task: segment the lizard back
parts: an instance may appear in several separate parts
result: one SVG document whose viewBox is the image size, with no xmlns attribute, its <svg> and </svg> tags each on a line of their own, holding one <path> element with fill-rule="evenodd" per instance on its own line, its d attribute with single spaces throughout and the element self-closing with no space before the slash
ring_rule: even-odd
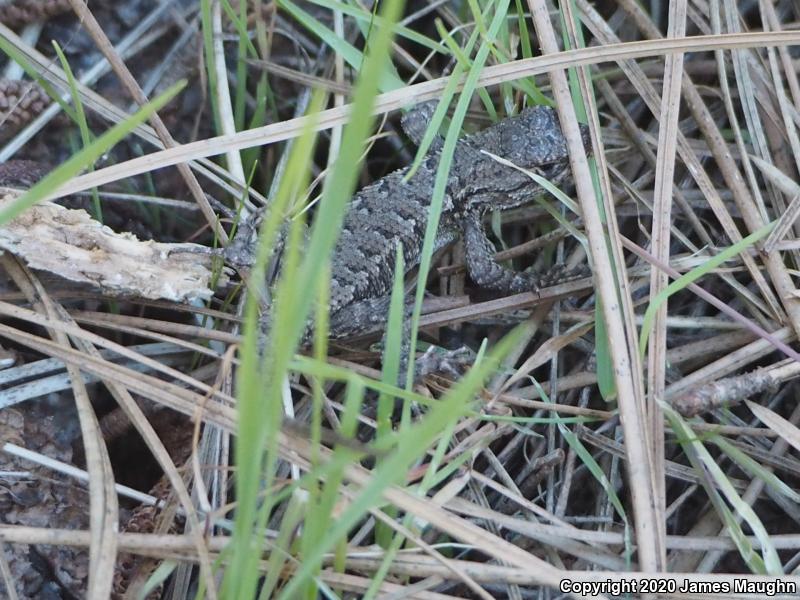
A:
<svg viewBox="0 0 800 600">
<path fill-rule="evenodd" d="M 494 160 L 487 152 L 512 162 L 522 169 L 533 169 L 557 183 L 568 170 L 566 145 L 555 111 L 548 107 L 534 107 L 458 141 L 449 175 L 436 241 L 436 250 L 459 238 L 461 231 L 461 221 L 468 212 L 482 213 L 491 209 L 507 209 L 530 201 L 542 190 L 527 174 Z M 402 246 L 407 270 L 419 262 L 440 153 L 438 150 L 427 155 L 413 177 L 405 181 L 408 168 L 398 170 L 365 187 L 354 196 L 332 256 L 331 313 L 357 301 L 385 296 L 390 290 L 394 274 L 396 245 Z"/>
</svg>

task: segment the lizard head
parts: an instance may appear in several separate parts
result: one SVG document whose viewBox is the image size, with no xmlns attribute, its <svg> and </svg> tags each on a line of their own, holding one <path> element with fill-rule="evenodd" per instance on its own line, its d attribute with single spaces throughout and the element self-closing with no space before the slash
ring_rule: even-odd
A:
<svg viewBox="0 0 800 600">
<path fill-rule="evenodd" d="M 475 149 L 481 151 L 485 160 L 481 169 L 486 171 L 487 178 L 493 180 L 492 200 L 480 193 L 480 178 L 476 181 L 473 208 L 509 209 L 529 202 L 543 190 L 524 171 L 534 172 L 558 186 L 570 176 L 570 166 L 566 141 L 561 129 L 556 111 L 550 107 L 539 106 L 524 110 L 519 115 L 503 120 L 473 136 L 470 145 Z M 585 148 L 590 152 L 591 148 L 588 127 L 581 125 L 581 132 Z"/>
<path fill-rule="evenodd" d="M 496 139 L 500 155 L 522 168 L 534 168 L 568 161 L 567 145 L 561 128 L 556 110 L 545 105 L 526 109 L 518 115 L 499 122 L 491 128 L 497 131 Z M 581 126 L 583 139 L 586 149 L 591 150 L 588 128 Z"/>
</svg>

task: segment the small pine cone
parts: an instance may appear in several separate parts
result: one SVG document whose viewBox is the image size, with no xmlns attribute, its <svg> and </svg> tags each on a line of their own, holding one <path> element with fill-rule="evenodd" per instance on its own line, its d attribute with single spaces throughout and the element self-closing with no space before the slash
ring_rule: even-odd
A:
<svg viewBox="0 0 800 600">
<path fill-rule="evenodd" d="M 42 88 L 37 83 L 16 80 L 0 79 L 0 139 L 5 139 L 39 115 L 50 104 L 50 99 Z"/>
<path fill-rule="evenodd" d="M 129 587 L 140 573 L 152 573 L 158 565 L 158 561 L 145 557 L 139 557 L 122 552 L 118 554 L 113 580 L 112 592 L 111 596 L 112 600 L 120 600 L 125 597 Z M 162 509 L 149 505 L 141 505 L 135 509 L 127 522 L 123 525 L 122 530 L 128 533 L 155 533 L 159 528 L 159 522 L 162 518 Z M 167 478 L 163 476 L 151 491 L 151 495 L 165 502 L 169 499 L 171 486 Z M 156 600 L 162 596 L 164 582 L 147 596 L 145 600 Z M 167 529 L 167 533 L 174 533 L 179 530 L 179 524 L 172 519 Z"/>
<path fill-rule="evenodd" d="M 7 2 L 0 2 L 0 22 L 11 28 L 17 28 L 34 22 L 45 21 L 54 16 L 71 10 L 71 6 L 68 0 L 11 0 Z"/>
<path fill-rule="evenodd" d="M 127 522 L 122 525 L 122 531 L 132 533 L 152 533 L 161 531 L 171 533 L 181 530 L 184 520 L 174 514 L 174 505 L 167 510 L 150 505 L 141 505 L 134 510 Z M 159 561 L 146 557 L 133 555 L 122 552 L 118 555 L 115 567 L 111 599 L 120 600 L 128 595 L 129 588 L 137 580 L 148 577 L 158 566 Z M 175 464 L 185 464 L 191 455 L 193 429 L 182 415 L 163 415 L 157 426 L 160 435 Z M 168 478 L 164 474 L 150 491 L 150 495 L 164 502 L 170 501 L 172 486 Z M 163 583 L 147 596 L 147 600 L 156 600 L 162 596 Z"/>
<path fill-rule="evenodd" d="M 2 525 L 78 530 L 89 530 L 88 493 L 69 478 L 10 454 L 0 453 L 0 510 Z M 22 600 L 63 597 L 84 597 L 81 591 L 86 589 L 89 575 L 89 554 L 86 548 L 51 545 L 30 546 L 6 543 L 2 549 L 17 597 Z M 11 408 L 0 409 L 0 439 L 25 446 L 29 450 L 66 463 L 72 463 L 72 446 L 76 437 L 64 432 L 57 420 L 43 414 L 36 406 L 26 406 L 24 412 Z M 5 585 L 4 578 L 0 577 L 0 598 L 12 597 Z"/>
</svg>

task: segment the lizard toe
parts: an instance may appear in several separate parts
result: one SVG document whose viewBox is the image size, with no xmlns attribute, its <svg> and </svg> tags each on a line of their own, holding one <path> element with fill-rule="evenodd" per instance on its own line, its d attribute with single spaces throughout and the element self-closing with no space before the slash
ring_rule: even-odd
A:
<svg viewBox="0 0 800 600">
<path fill-rule="evenodd" d="M 460 379 L 473 364 L 477 355 L 470 347 L 463 346 L 455 350 L 448 350 L 432 345 L 415 363 L 415 372 L 417 381 L 430 374 L 441 374 L 454 379 Z"/>
</svg>

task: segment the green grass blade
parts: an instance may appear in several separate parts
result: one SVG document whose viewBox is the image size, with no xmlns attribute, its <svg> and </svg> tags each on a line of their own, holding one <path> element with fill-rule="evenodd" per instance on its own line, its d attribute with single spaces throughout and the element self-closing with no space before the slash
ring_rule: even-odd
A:
<svg viewBox="0 0 800 600">
<path fill-rule="evenodd" d="M 773 221 L 712 257 L 702 265 L 691 270 L 671 283 L 655 297 L 651 299 L 644 316 L 640 334 L 639 347 L 642 358 L 646 350 L 653 320 L 658 309 L 670 296 L 679 291 L 719 266 L 727 260 L 746 250 L 751 246 L 768 235 L 775 225 Z"/>
<path fill-rule="evenodd" d="M 36 66 L 31 65 L 23 53 L 19 52 L 14 45 L 9 42 L 5 37 L 0 36 L 0 50 L 8 56 L 10 60 L 21 66 L 25 73 L 40 85 L 45 92 L 54 102 L 58 103 L 61 108 L 72 121 L 76 121 L 77 117 L 74 110 L 61 98 L 62 94 L 57 91 L 48 81 L 41 76 Z"/>
<path fill-rule="evenodd" d="M 290 0 L 278 0 L 278 5 L 287 11 L 300 23 L 318 37 L 338 54 L 356 71 L 360 71 L 364 62 L 363 54 L 359 50 L 337 35 L 331 30 Z M 387 61 L 375 75 L 379 83 L 378 87 L 382 93 L 402 88 L 405 84 L 396 71 L 393 65 Z M 380 30 L 386 30 L 387 24 L 389 30 L 393 29 L 396 20 L 385 21 L 376 17 L 376 26 L 380 23 Z"/>
<path fill-rule="evenodd" d="M 608 338 L 608 333 L 602 308 L 602 300 L 598 297 L 595 309 L 595 348 L 597 364 L 597 375 L 598 387 L 602 397 L 606 402 L 610 402 L 615 399 L 617 392 Z"/>
<path fill-rule="evenodd" d="M 388 385 L 396 386 L 399 376 L 401 353 L 404 331 L 404 278 L 405 270 L 402 247 L 398 244 L 396 251 L 394 282 L 391 294 L 389 315 L 383 349 L 382 381 Z M 385 440 L 393 432 L 392 417 L 395 405 L 395 396 L 386 394 L 379 394 L 376 421 L 376 440 L 380 442 Z M 392 530 L 385 524 L 377 521 L 375 535 L 377 544 L 384 548 L 390 547 L 393 534 Z M 410 419 L 410 410 L 404 410 L 401 424 L 406 424 Z M 396 511 L 389 510 L 387 514 L 392 518 L 396 517 Z M 403 408 L 410 408 L 410 404 L 406 403 Z"/>
<path fill-rule="evenodd" d="M 365 10 L 354 4 L 347 4 L 333 0 L 310 0 L 310 2 L 319 6 L 333 10 L 339 11 L 343 14 L 353 17 L 361 26 L 372 24 L 383 25 L 383 22 L 379 15 L 373 15 L 373 13 Z M 426 48 L 441 53 L 446 53 L 445 47 L 441 44 L 412 29 L 396 24 L 393 27 L 394 35 L 400 38 L 404 38 L 417 43 Z"/>
<path fill-rule="evenodd" d="M 417 423 L 409 427 L 405 435 L 398 437 L 397 447 L 373 472 L 368 482 L 360 489 L 360 493 L 353 499 L 331 524 L 324 537 L 320 539 L 312 554 L 299 566 L 294 578 L 286 585 L 279 600 L 293 599 L 300 583 L 310 576 L 317 561 L 326 552 L 360 520 L 367 511 L 380 503 L 382 494 L 385 489 L 400 482 L 412 463 L 423 455 L 428 447 L 453 423 L 471 411 L 469 404 L 485 377 L 496 369 L 502 358 L 522 339 L 522 330 L 518 328 L 505 337 L 489 354 L 486 360 L 477 364 Z"/>
<path fill-rule="evenodd" d="M 783 568 L 776 550 L 763 524 L 750 505 L 741 498 L 730 481 L 709 452 L 680 415 L 664 402 L 660 402 L 663 411 L 684 450 L 695 468 L 696 472 L 713 481 L 714 487 L 708 482 L 704 486 L 720 517 L 727 526 L 728 532 L 736 544 L 742 558 L 755 573 L 766 574 L 776 576 L 783 575 Z M 747 524 L 760 543 L 762 556 L 758 556 L 741 527 L 740 523 L 721 500 L 715 502 L 715 496 L 720 493 L 733 509 Z"/>
<path fill-rule="evenodd" d="M 68 61 L 57 41 L 53 40 L 53 45 L 68 81 L 70 92 L 75 110 L 76 122 L 79 128 L 82 141 L 84 147 L 89 146 L 93 140 L 93 136 L 90 131 L 81 99 L 78 85 Z M 92 192 L 93 203 L 95 212 L 95 218 L 102 223 L 103 222 L 102 207 L 97 189 L 93 187 Z M 88 170 L 94 170 L 94 164 L 88 166 Z"/>
<path fill-rule="evenodd" d="M 322 198 L 314 222 L 304 260 L 294 284 L 301 290 L 314 289 L 318 282 L 323 262 L 331 253 L 340 232 L 348 202 L 355 189 L 363 142 L 369 134 L 375 121 L 374 117 L 364 118 L 364 115 L 371 115 L 381 73 L 385 72 L 384 67 L 388 60 L 391 37 L 391 27 L 377 27 L 375 31 L 374 40 L 370 45 L 372 50 L 365 61 L 355 88 L 352 112 L 358 118 L 351 118 L 344 130 L 339 154 L 332 170 L 325 182 Z M 292 318 L 286 319 L 287 334 L 296 344 L 299 340 L 303 323 L 309 312 L 312 296 L 306 292 L 290 309 L 303 320 L 294 323 Z M 401 0 L 393 0 L 385 4 L 384 20 L 391 25 L 400 13 Z"/>
<path fill-rule="evenodd" d="M 260 332 L 259 309 L 263 301 L 263 289 L 251 284 L 247 289 L 242 346 L 240 356 L 241 364 L 237 373 L 238 429 L 235 441 L 237 510 L 232 541 L 230 545 L 231 560 L 222 585 L 223 597 L 253 597 L 258 578 L 258 553 L 252 549 L 260 547 L 260 527 L 264 518 L 264 507 L 276 500 L 268 497 L 263 503 L 261 512 L 257 510 L 260 490 L 269 484 L 272 474 L 269 466 L 274 460 L 275 450 L 274 443 L 281 416 L 280 396 L 282 383 L 290 357 L 281 353 L 281 340 L 272 339 L 263 359 L 259 355 L 259 338 Z M 265 281 L 266 266 L 277 244 L 278 233 L 286 211 L 293 199 L 295 190 L 302 187 L 307 180 L 316 137 L 313 133 L 313 124 L 309 123 L 303 133 L 295 142 L 290 153 L 283 179 L 262 224 L 251 281 Z M 321 104 L 321 98 L 315 95 L 311 104 L 311 113 L 315 115 Z M 294 351 L 294 346 L 287 346 L 286 351 L 290 356 Z"/>
<path fill-rule="evenodd" d="M 114 126 L 84 149 L 74 155 L 50 173 L 21 196 L 0 210 L 0 224 L 6 223 L 31 206 L 53 194 L 68 181 L 94 162 L 131 132 L 134 128 L 143 123 L 154 113 L 176 96 L 185 85 L 185 80 L 171 87 L 162 95 L 141 107 L 133 116 Z"/>
<path fill-rule="evenodd" d="M 715 435 L 710 437 L 710 441 L 716 445 L 728 456 L 741 467 L 740 468 L 751 475 L 760 479 L 770 488 L 776 492 L 786 497 L 793 502 L 800 504 L 800 494 L 790 486 L 783 482 L 772 470 L 765 468 L 759 463 L 737 447 L 731 444 L 721 436 Z"/>
<path fill-rule="evenodd" d="M 223 596 L 251 598 L 258 580 L 258 553 L 254 551 L 273 500 L 266 497 L 260 510 L 256 511 L 258 494 L 261 484 L 272 480 L 277 452 L 276 429 L 280 423 L 281 384 L 304 331 L 312 302 L 326 263 L 341 229 L 346 205 L 355 187 L 362 145 L 372 128 L 374 118 L 364 119 L 361 115 L 371 115 L 380 76 L 386 71 L 391 41 L 391 27 L 377 27 L 354 91 L 353 114 L 360 116 L 351 120 L 345 128 L 339 154 L 327 179 L 308 244 L 301 260 L 296 246 L 290 245 L 275 292 L 270 330 L 263 361 L 257 360 L 258 298 L 252 291 L 249 297 L 239 382 L 240 429 L 237 441 L 237 495 L 238 507 L 233 541 L 234 555 L 223 584 Z M 296 143 L 292 153 L 292 173 L 288 167 L 276 202 L 267 216 L 259 247 L 256 273 L 263 272 L 264 261 L 283 215 L 282 209 L 297 192 L 304 189 L 310 170 L 306 164 L 312 155 L 310 146 Z M 299 592 L 318 565 L 316 557 L 306 557 L 298 574 L 284 589 L 283 597 L 294 597 L 286 591 Z M 392 0 L 385 3 L 383 16 L 388 24 L 395 23 L 402 9 L 402 1 Z"/>
<path fill-rule="evenodd" d="M 458 135 L 473 93 L 476 88 L 479 76 L 490 50 L 490 43 L 484 42 L 478 50 L 474 61 L 466 77 L 441 153 L 434 185 L 418 272 L 418 282 L 412 321 L 412 348 L 415 347 L 418 328 L 427 277 L 429 272 L 450 168 L 458 139 Z M 510 0 L 499 0 L 487 33 L 488 40 L 493 40 L 504 21 L 509 7 Z M 406 380 L 406 387 L 410 389 L 413 378 L 413 361 L 409 361 L 409 368 Z"/>
</svg>

